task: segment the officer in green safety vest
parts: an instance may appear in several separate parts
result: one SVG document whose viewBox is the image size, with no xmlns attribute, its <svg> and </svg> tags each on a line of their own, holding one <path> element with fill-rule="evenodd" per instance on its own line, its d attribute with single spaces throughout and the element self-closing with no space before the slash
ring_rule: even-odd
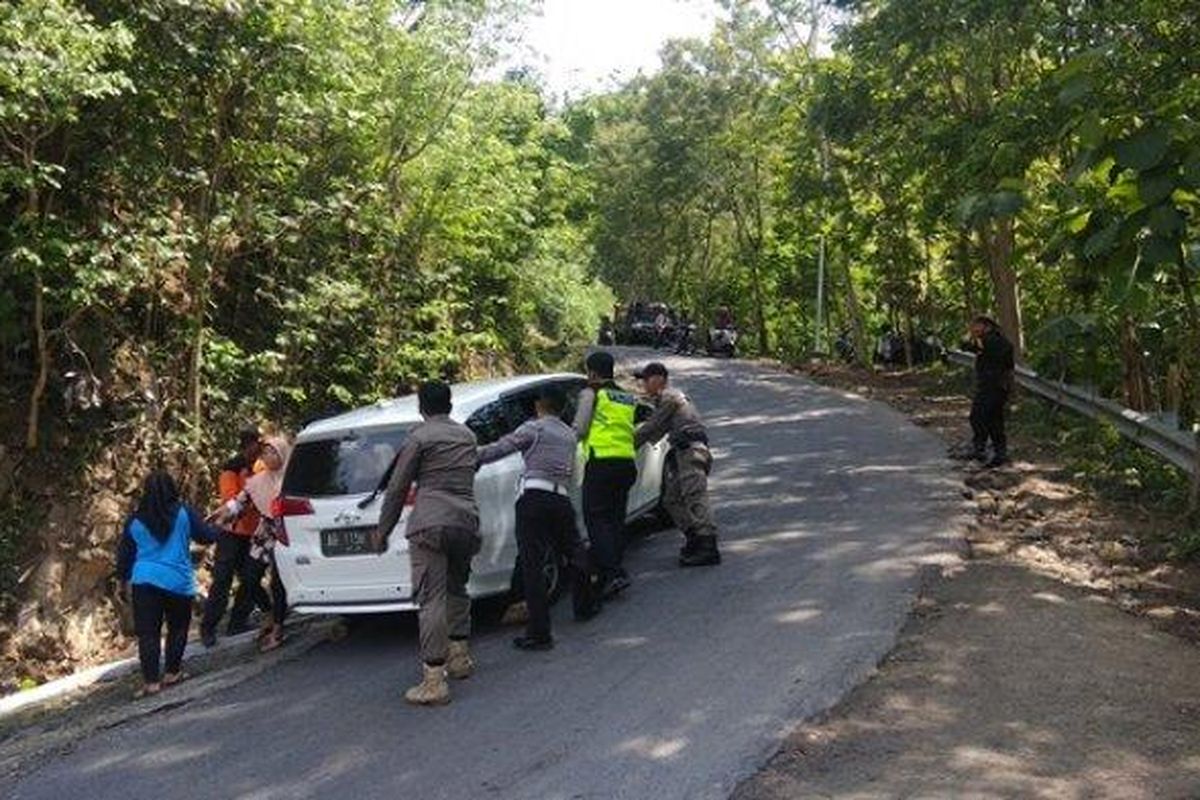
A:
<svg viewBox="0 0 1200 800">
<path fill-rule="evenodd" d="M 601 597 L 611 598 L 630 586 L 630 579 L 622 566 L 626 512 L 629 493 L 637 478 L 634 443 L 636 398 L 614 382 L 614 358 L 609 352 L 597 351 L 588 356 L 585 363 L 590 385 L 580 393 L 575 428 L 586 458 L 582 492 L 583 516 L 591 546 L 593 560 L 600 577 Z"/>
</svg>

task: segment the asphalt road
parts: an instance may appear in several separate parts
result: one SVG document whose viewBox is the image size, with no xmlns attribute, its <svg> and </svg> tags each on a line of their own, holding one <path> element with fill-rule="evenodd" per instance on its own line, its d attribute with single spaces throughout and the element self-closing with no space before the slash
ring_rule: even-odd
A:
<svg viewBox="0 0 1200 800">
<path fill-rule="evenodd" d="M 636 542 L 627 555 L 635 587 L 591 624 L 574 624 L 565 602 L 556 609 L 557 649 L 529 655 L 509 646 L 513 629 L 488 628 L 475 642 L 480 669 L 474 678 L 454 685 L 454 702 L 440 710 L 408 707 L 400 697 L 417 673 L 414 627 L 395 619 L 376 624 L 215 696 L 98 734 L 0 789 L 9 798 L 421 798 L 722 798 L 763 764 L 793 725 L 833 704 L 887 653 L 914 598 L 921 566 L 945 553 L 958 501 L 938 441 L 889 409 L 748 363 L 668 359 L 677 383 L 692 395 L 709 422 L 717 463 L 711 484 L 726 562 L 718 568 L 682 570 L 675 566 L 678 536 L 667 531 Z"/>
</svg>

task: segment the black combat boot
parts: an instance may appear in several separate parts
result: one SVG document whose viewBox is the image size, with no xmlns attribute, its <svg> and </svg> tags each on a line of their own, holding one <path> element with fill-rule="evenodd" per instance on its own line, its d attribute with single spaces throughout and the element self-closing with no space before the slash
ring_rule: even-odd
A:
<svg viewBox="0 0 1200 800">
<path fill-rule="evenodd" d="M 707 536 L 696 536 L 694 540 L 695 544 L 691 553 L 680 556 L 679 563 L 681 567 L 692 567 L 716 565 L 721 564 L 721 557 L 717 545 L 716 536 Z"/>
<path fill-rule="evenodd" d="M 683 531 L 685 541 L 680 550 L 679 557 L 682 559 L 690 556 L 695 552 L 697 544 L 697 539 L 696 535 L 689 531 Z"/>
</svg>

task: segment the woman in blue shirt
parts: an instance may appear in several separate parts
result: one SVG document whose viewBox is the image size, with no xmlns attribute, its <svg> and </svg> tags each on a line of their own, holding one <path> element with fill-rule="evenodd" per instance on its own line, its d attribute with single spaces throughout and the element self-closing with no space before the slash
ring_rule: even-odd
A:
<svg viewBox="0 0 1200 800">
<path fill-rule="evenodd" d="M 181 666 L 188 635 L 196 584 L 189 548 L 191 539 L 207 544 L 215 540 L 218 530 L 205 522 L 199 513 L 182 502 L 175 482 L 167 472 L 157 469 L 147 477 L 137 509 L 124 528 L 117 555 L 117 573 L 124 596 L 131 584 L 135 627 L 144 686 L 135 696 L 151 695 L 182 680 Z M 160 674 L 162 651 L 162 628 L 165 620 L 167 628 L 165 670 Z"/>
</svg>

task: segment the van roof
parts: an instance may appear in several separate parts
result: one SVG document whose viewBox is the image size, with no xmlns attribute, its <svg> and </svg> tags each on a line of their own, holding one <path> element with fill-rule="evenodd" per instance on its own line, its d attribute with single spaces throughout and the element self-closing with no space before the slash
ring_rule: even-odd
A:
<svg viewBox="0 0 1200 800">
<path fill-rule="evenodd" d="M 297 436 L 297 441 L 323 437 L 333 434 L 354 430 L 417 422 L 421 421 L 416 398 L 414 393 L 405 397 L 381 400 L 373 404 L 311 423 L 303 428 Z M 556 373 L 540 375 L 527 375 L 456 384 L 452 386 L 453 419 L 463 422 L 481 407 L 509 393 L 555 380 L 585 380 L 584 376 L 571 373 Z"/>
</svg>

